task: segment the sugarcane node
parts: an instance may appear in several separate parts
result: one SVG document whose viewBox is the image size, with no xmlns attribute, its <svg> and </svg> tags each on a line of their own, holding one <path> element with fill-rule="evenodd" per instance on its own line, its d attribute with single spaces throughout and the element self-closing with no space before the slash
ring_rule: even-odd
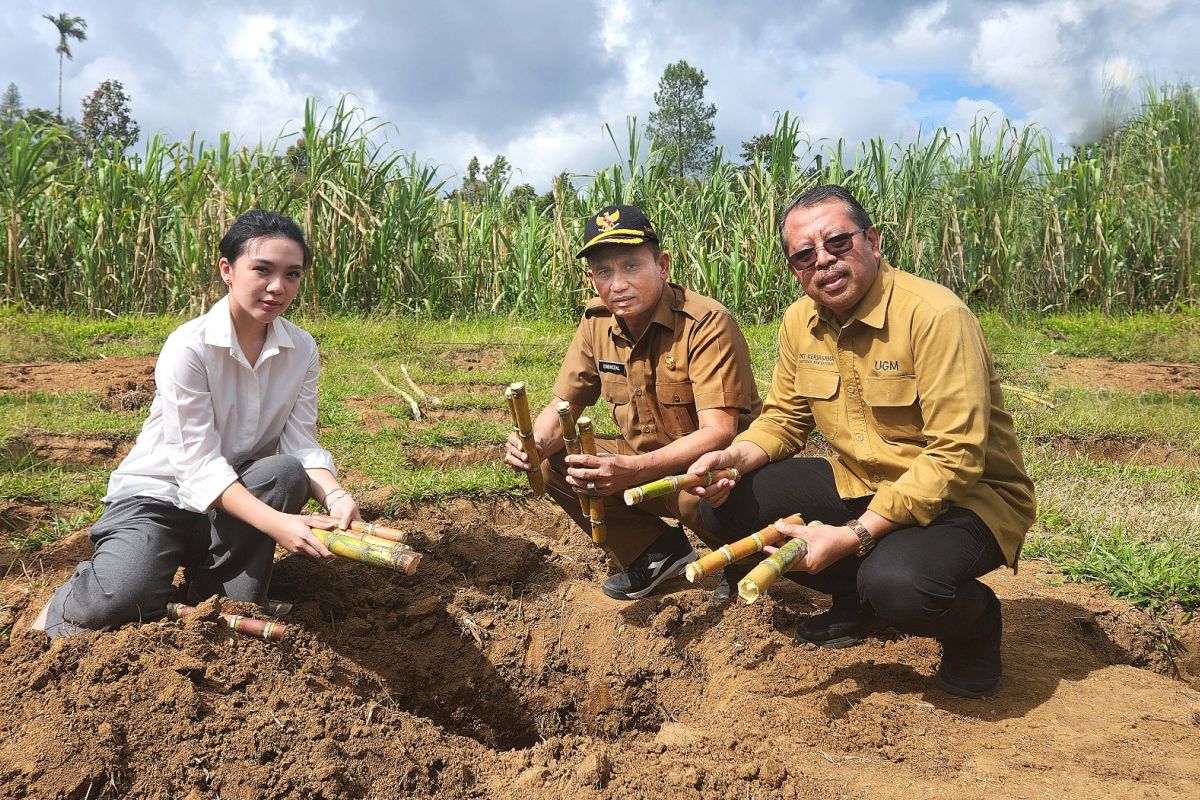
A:
<svg viewBox="0 0 1200 800">
<path fill-rule="evenodd" d="M 800 538 L 792 538 L 789 542 L 778 548 L 776 552 L 755 566 L 738 585 L 739 596 L 748 603 L 753 603 L 777 581 L 790 567 L 794 562 L 804 557 L 808 550 L 807 542 Z"/>
<path fill-rule="evenodd" d="M 650 499 L 675 493 L 697 487 L 706 487 L 723 478 L 728 478 L 736 482 L 738 474 L 735 468 L 709 471 L 701 475 L 689 473 L 665 477 L 627 490 L 623 495 L 626 505 L 632 506 Z"/>
<path fill-rule="evenodd" d="M 540 458 L 534 438 L 533 427 L 526 394 L 526 386 L 524 382 L 513 382 L 505 391 L 513 419 L 514 427 L 530 465 L 527 476 L 532 493 L 536 496 L 545 494 L 545 482 L 540 470 Z"/>
<path fill-rule="evenodd" d="M 705 554 L 685 568 L 685 574 L 692 583 L 699 580 L 714 571 L 761 551 L 767 546 L 775 546 L 787 537 L 772 524 L 756 532 Z M 793 515 L 782 521 L 790 523 L 803 525 L 805 520 L 799 515 Z"/>
</svg>

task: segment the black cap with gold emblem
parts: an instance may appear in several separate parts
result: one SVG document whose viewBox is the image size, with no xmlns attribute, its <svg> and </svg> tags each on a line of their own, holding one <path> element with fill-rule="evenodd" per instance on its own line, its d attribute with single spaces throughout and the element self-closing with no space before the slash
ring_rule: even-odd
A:
<svg viewBox="0 0 1200 800">
<path fill-rule="evenodd" d="M 608 244 L 640 245 L 649 242 L 658 243 L 658 238 L 645 214 L 637 207 L 630 205 L 614 205 L 605 207 L 586 221 L 584 229 L 584 245 L 575 257 L 584 257 L 590 250 Z"/>
</svg>

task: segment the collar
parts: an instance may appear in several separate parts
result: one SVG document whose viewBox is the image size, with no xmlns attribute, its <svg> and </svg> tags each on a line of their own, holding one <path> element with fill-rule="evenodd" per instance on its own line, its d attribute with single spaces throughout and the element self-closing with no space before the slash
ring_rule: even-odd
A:
<svg viewBox="0 0 1200 800">
<path fill-rule="evenodd" d="M 682 287 L 666 281 L 659 299 L 656 305 L 646 332 L 650 331 L 650 326 L 658 324 L 674 333 L 676 323 L 676 313 L 683 307 L 683 291 Z M 614 314 L 610 326 L 610 332 L 613 337 L 618 337 L 628 340 L 627 336 L 620 326 L 618 319 Z"/>
<path fill-rule="evenodd" d="M 205 317 L 203 340 L 205 344 L 232 349 L 234 338 L 233 327 L 228 294 L 213 305 Z M 279 348 L 290 348 L 295 346 L 282 317 L 277 317 L 269 325 L 262 353 L 277 352 Z"/>
<path fill-rule="evenodd" d="M 864 296 L 845 323 L 838 323 L 836 317 L 824 307 L 814 303 L 807 319 L 807 324 L 810 330 L 814 329 L 819 319 L 834 328 L 845 328 L 856 320 L 869 327 L 879 330 L 884 327 L 894 283 L 895 269 L 886 261 L 881 258 L 876 278 Z"/>
</svg>

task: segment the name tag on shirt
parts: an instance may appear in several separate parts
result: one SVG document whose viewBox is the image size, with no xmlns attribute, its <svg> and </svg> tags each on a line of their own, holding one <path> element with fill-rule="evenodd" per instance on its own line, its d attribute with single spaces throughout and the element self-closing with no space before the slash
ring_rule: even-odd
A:
<svg viewBox="0 0 1200 800">
<path fill-rule="evenodd" d="M 627 374 L 624 363 L 619 362 L 600 360 L 598 363 L 600 372 L 605 372 L 613 374 L 625 376 Z"/>
</svg>

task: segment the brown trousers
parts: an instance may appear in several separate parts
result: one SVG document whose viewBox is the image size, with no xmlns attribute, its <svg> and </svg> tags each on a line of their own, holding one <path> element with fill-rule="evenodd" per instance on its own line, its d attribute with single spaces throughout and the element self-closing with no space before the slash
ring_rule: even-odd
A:
<svg viewBox="0 0 1200 800">
<path fill-rule="evenodd" d="M 699 498 L 687 492 L 674 494 L 648 500 L 636 506 L 626 506 L 621 493 L 605 497 L 604 504 L 607 535 L 603 547 L 621 570 L 625 570 L 657 539 L 674 527 L 662 518 L 677 520 L 711 547 L 719 548 L 724 542 L 707 531 L 699 512 Z M 543 463 L 541 469 L 546 482 L 548 495 L 571 517 L 590 538 L 591 526 L 588 517 L 582 512 L 577 494 L 565 479 L 567 470 L 566 453 L 563 449 Z M 597 453 L 604 454 L 636 455 L 635 451 L 622 439 L 617 437 L 596 437 Z"/>
</svg>

